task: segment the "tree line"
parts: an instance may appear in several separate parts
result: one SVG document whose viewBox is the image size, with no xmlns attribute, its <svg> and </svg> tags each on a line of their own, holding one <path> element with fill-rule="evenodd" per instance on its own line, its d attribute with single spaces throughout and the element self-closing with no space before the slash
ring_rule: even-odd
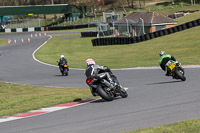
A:
<svg viewBox="0 0 200 133">
<path fill-rule="evenodd" d="M 146 2 L 147 0 L 4 0 L 0 0 L 0 6 L 12 6 L 29 5 L 38 5 L 55 4 L 63 4 L 80 5 L 86 5 L 90 6 L 95 7 L 99 6 L 101 4 L 102 6 L 107 5 L 112 5 L 113 7 L 120 6 L 124 6 L 128 7 L 133 8 L 137 6 L 141 8 L 142 7 L 146 8 Z M 167 0 L 173 2 L 180 1 L 192 3 L 190 4 L 193 5 L 199 1 L 200 0 Z M 156 0 L 157 2 L 162 1 L 168 1 L 166 0 Z M 155 0 L 149 0 L 147 1 L 151 1 L 153 2 Z"/>
</svg>

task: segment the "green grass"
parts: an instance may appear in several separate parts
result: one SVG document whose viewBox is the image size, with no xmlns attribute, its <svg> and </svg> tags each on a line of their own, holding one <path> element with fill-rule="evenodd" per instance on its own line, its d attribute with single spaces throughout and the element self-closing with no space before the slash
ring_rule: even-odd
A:
<svg viewBox="0 0 200 133">
<path fill-rule="evenodd" d="M 199 39 L 200 31 L 200 26 L 180 32 L 169 35 L 159 38 L 154 39 L 144 42 L 127 45 L 103 46 L 99 46 L 93 47 L 91 41 L 92 38 L 74 38 L 62 40 L 57 40 L 51 41 L 46 44 L 40 49 L 36 53 L 36 58 L 44 62 L 56 65 L 56 62 L 61 54 L 64 54 L 67 58 L 69 62 L 69 66 L 75 68 L 85 68 L 85 60 L 88 58 L 93 58 L 98 64 L 102 65 L 106 65 L 112 68 L 128 68 L 142 66 L 157 66 L 159 57 L 158 55 L 159 51 L 164 50 L 168 53 L 173 55 L 184 65 L 200 64 L 200 60 L 198 58 L 200 55 L 200 37 Z"/>
<path fill-rule="evenodd" d="M 6 39 L 1 39 L 0 37 L 0 46 L 4 45 L 8 43 L 8 40 Z"/>
<path fill-rule="evenodd" d="M 127 132 L 125 133 L 200 133 L 200 120 L 198 119 L 199 120 L 193 119 L 195 120 L 189 120 L 181 122 L 179 122 L 175 123 L 162 126 L 157 127 L 153 127 L 144 129 L 140 129 L 135 131 Z"/>
<path fill-rule="evenodd" d="M 177 26 L 178 25 L 180 25 L 186 23 L 186 22 L 195 20 L 199 18 L 200 20 L 200 11 L 193 13 L 189 15 L 187 15 L 183 17 L 178 18 L 176 19 L 178 22 Z"/>
<path fill-rule="evenodd" d="M 0 117 L 3 116 L 10 115 L 18 113 L 25 112 L 30 110 L 37 109 L 44 107 L 48 107 L 54 105 L 63 103 L 72 102 L 76 99 L 80 98 L 83 99 L 91 98 L 93 97 L 91 94 L 89 89 L 80 88 L 82 89 L 74 88 L 55 88 L 35 86 L 25 85 L 13 84 L 0 82 Z"/>
<path fill-rule="evenodd" d="M 79 33 L 75 33 L 71 34 L 63 34 L 59 35 L 61 34 L 54 35 L 53 34 L 52 39 L 61 38 L 75 36 L 81 36 L 81 34 Z"/>
</svg>

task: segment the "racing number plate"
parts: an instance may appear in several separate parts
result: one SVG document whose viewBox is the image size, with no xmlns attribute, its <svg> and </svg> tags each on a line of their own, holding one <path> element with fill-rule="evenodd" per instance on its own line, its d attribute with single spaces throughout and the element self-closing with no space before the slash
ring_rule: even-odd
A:
<svg viewBox="0 0 200 133">
<path fill-rule="evenodd" d="M 173 70 L 175 66 L 174 64 L 170 64 L 169 67 L 172 71 Z"/>
<path fill-rule="evenodd" d="M 67 65 L 64 65 L 64 67 L 67 67 Z"/>
</svg>

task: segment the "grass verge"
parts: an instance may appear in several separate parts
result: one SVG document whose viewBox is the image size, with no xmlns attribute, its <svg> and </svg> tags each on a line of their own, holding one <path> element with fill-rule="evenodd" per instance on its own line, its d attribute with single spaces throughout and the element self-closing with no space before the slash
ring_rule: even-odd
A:
<svg viewBox="0 0 200 133">
<path fill-rule="evenodd" d="M 91 41 L 92 38 L 75 38 L 60 40 L 56 40 L 50 41 L 37 51 L 35 55 L 37 59 L 47 63 L 56 65 L 55 61 L 58 60 L 59 56 L 63 54 L 67 57 L 70 67 L 77 68 L 85 68 L 85 60 L 88 58 L 93 58 L 98 64 L 102 65 L 106 65 L 112 68 L 129 68 L 141 66 L 157 66 L 159 57 L 158 55 L 159 51 L 164 50 L 168 53 L 174 55 L 177 59 L 179 61 L 184 65 L 200 64 L 200 60 L 198 58 L 200 55 L 199 51 L 200 49 L 200 40 L 199 36 L 200 32 L 200 26 L 194 28 L 186 30 L 158 38 L 143 42 L 127 45 L 103 46 L 99 46 L 93 47 Z"/>
<path fill-rule="evenodd" d="M 0 37 L 0 46 L 4 45 L 8 43 L 8 40 L 6 39 L 1 39 Z"/>
<path fill-rule="evenodd" d="M 58 35 L 60 34 L 54 35 L 53 34 L 52 39 L 62 38 L 66 37 L 77 36 L 81 36 L 81 34 L 79 33 L 74 33 L 72 34 L 64 34 Z"/>
<path fill-rule="evenodd" d="M 93 97 L 91 94 L 89 89 L 80 88 L 82 89 L 74 88 L 54 88 L 37 86 L 23 85 L 6 83 L 0 82 L 0 117 L 3 116 L 10 115 L 27 111 L 41 108 L 59 104 L 63 103 L 72 102 L 76 99 L 80 98 L 83 99 L 91 98 Z"/>
<path fill-rule="evenodd" d="M 153 127 L 144 129 L 134 130 L 136 131 L 126 132 L 127 133 L 199 133 L 200 131 L 200 121 L 199 119 L 195 119 L 193 120 L 188 120 L 181 122 L 179 122 L 175 123 L 162 126 L 157 127 Z"/>
</svg>

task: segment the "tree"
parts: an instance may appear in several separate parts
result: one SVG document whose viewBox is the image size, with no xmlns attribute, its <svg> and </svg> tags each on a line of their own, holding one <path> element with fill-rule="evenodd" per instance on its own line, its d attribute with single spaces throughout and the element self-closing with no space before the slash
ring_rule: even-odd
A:
<svg viewBox="0 0 200 133">
<path fill-rule="evenodd" d="M 129 0 L 127 0 L 128 7 L 130 7 L 129 2 Z"/>
</svg>

